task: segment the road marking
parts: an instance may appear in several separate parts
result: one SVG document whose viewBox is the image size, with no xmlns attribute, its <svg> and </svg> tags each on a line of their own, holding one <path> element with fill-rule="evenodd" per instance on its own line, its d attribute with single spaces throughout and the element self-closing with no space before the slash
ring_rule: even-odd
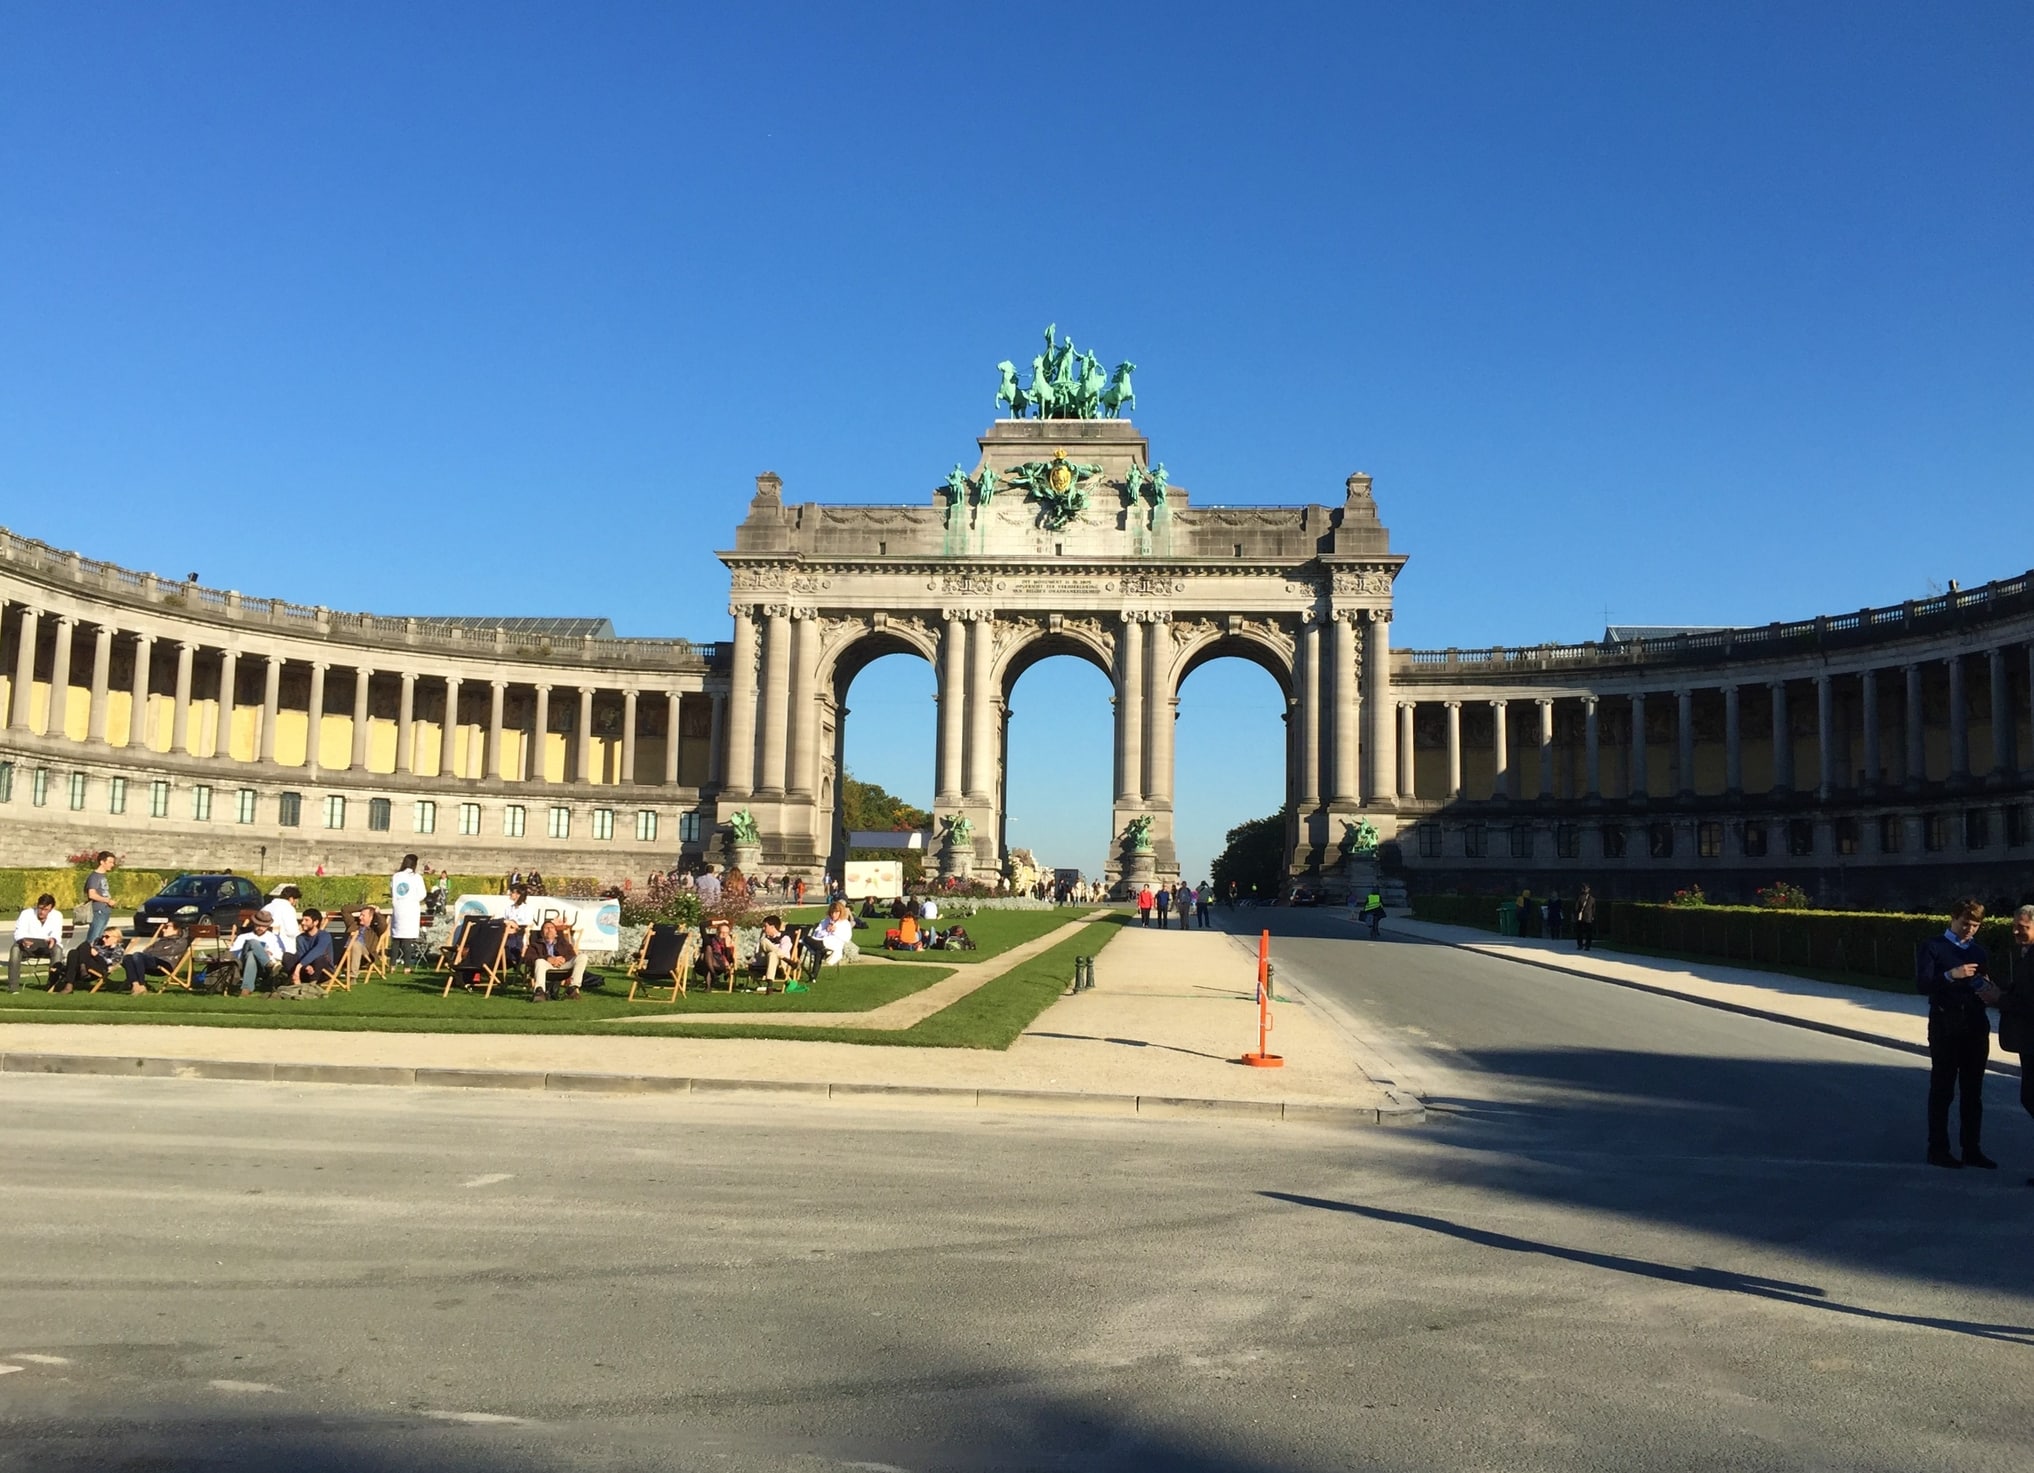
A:
<svg viewBox="0 0 2034 1473">
<path fill-rule="evenodd" d="M 40 1354 L 18 1353 L 11 1356 L 10 1359 L 38 1365 L 55 1366 L 69 1366 L 72 1362 L 64 1357 Z"/>
<path fill-rule="evenodd" d="M 466 1188 L 476 1188 L 488 1186 L 513 1179 L 513 1173 L 490 1173 L 477 1176 L 464 1182 L 462 1186 Z"/>
<path fill-rule="evenodd" d="M 213 1379 L 207 1383 L 211 1389 L 231 1393 L 279 1393 L 282 1388 L 265 1383 L 230 1379 Z"/>
<path fill-rule="evenodd" d="M 22 1372 L 25 1368 L 23 1366 L 8 1364 L 0 1364 L 0 1375 Z"/>
<path fill-rule="evenodd" d="M 527 1418 L 481 1412 L 467 1412 L 436 1410 L 428 1410 L 422 1415 L 435 1419 L 473 1425 L 529 1425 Z"/>
</svg>

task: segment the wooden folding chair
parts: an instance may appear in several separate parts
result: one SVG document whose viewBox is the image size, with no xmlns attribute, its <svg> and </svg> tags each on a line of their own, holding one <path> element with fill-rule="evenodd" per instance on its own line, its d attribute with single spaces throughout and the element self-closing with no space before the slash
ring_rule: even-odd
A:
<svg viewBox="0 0 2034 1473">
<path fill-rule="evenodd" d="M 469 971 L 484 981 L 484 996 L 490 997 L 495 987 L 501 983 L 509 923 L 499 918 L 477 917 L 469 920 L 457 934 L 444 990 L 441 996 L 447 997 L 461 974 Z"/>
<path fill-rule="evenodd" d="M 96 977 L 89 991 L 96 994 L 117 972 L 122 978 L 125 986 L 125 974 L 121 969 L 124 958 L 144 950 L 153 937 L 136 934 L 126 938 L 126 943 L 119 958 L 117 958 L 104 976 Z M 186 959 L 190 955 L 186 951 Z"/>
<path fill-rule="evenodd" d="M 806 983 L 810 981 L 809 955 L 806 942 L 809 927 L 787 927 L 785 933 L 792 943 L 790 957 L 780 962 L 777 975 L 787 983 L 794 982 Z"/>
<path fill-rule="evenodd" d="M 210 940 L 215 956 L 219 948 L 220 930 L 216 924 L 195 921 L 186 929 L 190 944 L 176 964 L 166 973 L 156 974 L 160 979 L 157 989 L 161 993 L 176 989 L 192 991 L 200 941 Z"/>
<path fill-rule="evenodd" d="M 647 930 L 637 955 L 628 968 L 631 984 L 627 1001 L 634 1001 L 639 988 L 668 984 L 672 990 L 669 1001 L 674 1005 L 686 991 L 690 973 L 700 950 L 698 930 L 671 924 L 657 924 Z"/>
<path fill-rule="evenodd" d="M 385 978 L 389 972 L 387 931 L 377 925 L 348 933 L 342 945 L 338 967 L 324 984 L 328 992 L 336 990 L 351 990 L 356 981 L 371 980 L 378 976 Z"/>
</svg>

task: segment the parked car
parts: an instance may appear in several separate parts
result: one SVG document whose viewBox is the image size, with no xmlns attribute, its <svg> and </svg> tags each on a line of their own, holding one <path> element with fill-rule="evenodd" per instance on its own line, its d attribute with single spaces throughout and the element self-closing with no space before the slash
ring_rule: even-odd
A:
<svg viewBox="0 0 2034 1473">
<path fill-rule="evenodd" d="M 159 893 L 147 900 L 135 911 L 134 930 L 150 934 L 166 919 L 174 918 L 183 923 L 211 921 L 227 929 L 236 924 L 243 913 L 261 908 L 266 901 L 259 887 L 243 876 L 216 874 L 181 874 L 167 883 Z"/>
<path fill-rule="evenodd" d="M 1319 894 L 1305 885 L 1294 886 L 1290 895 L 1289 904 L 1295 907 L 1308 907 L 1319 906 Z"/>
</svg>

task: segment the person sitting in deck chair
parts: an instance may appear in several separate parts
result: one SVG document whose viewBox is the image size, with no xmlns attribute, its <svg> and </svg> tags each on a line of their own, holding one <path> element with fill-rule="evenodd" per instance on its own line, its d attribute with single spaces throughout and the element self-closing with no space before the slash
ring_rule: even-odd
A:
<svg viewBox="0 0 2034 1473">
<path fill-rule="evenodd" d="M 535 909 L 528 902 L 528 890 L 519 884 L 510 889 L 509 902 L 503 913 L 503 918 L 508 926 L 508 937 L 504 955 L 506 966 L 513 967 L 519 964 L 526 936 L 532 935 L 536 927 Z"/>
<path fill-rule="evenodd" d="M 717 978 L 726 978 L 731 990 L 733 976 L 738 963 L 738 944 L 729 919 L 722 918 L 713 921 L 705 943 L 702 959 L 709 991 Z"/>
<path fill-rule="evenodd" d="M 7 985 L 10 992 L 20 991 L 19 966 L 23 957 L 48 959 L 52 986 L 65 955 L 63 946 L 64 922 L 52 894 L 42 893 L 32 906 L 23 909 L 15 922 L 7 969 Z"/>
<path fill-rule="evenodd" d="M 279 977 L 283 971 L 284 951 L 279 938 L 275 935 L 271 918 L 264 912 L 257 912 L 251 921 L 250 928 L 235 938 L 231 947 L 231 954 L 239 966 L 240 983 L 239 992 L 244 996 L 253 994 L 259 981 Z"/>
<path fill-rule="evenodd" d="M 319 910 L 312 908 L 304 911 L 300 918 L 300 937 L 290 959 L 290 982 L 294 985 L 321 985 L 336 969 L 337 964 L 331 937 L 324 927 L 324 917 Z"/>
<path fill-rule="evenodd" d="M 68 953 L 61 974 L 61 980 L 53 984 L 50 990 L 57 993 L 71 993 L 79 986 L 94 983 L 107 978 L 118 965 L 124 950 L 124 933 L 117 928 L 110 928 L 94 941 L 74 948 Z"/>
<path fill-rule="evenodd" d="M 347 928 L 341 947 L 339 965 L 346 973 L 350 983 L 372 962 L 381 928 L 379 907 L 367 903 L 351 913 L 342 916 Z"/>
<path fill-rule="evenodd" d="M 173 972 L 189 950 L 192 941 L 181 926 L 173 920 L 165 920 L 152 941 L 141 951 L 123 954 L 120 963 L 133 995 L 148 992 L 144 978 L 150 975 L 161 975 Z"/>
<path fill-rule="evenodd" d="M 579 999 L 588 957 L 575 951 L 570 934 L 560 922 L 554 919 L 545 921 L 539 932 L 526 943 L 523 955 L 532 972 L 532 1002 L 548 1000 L 548 977 L 553 970 L 570 970 L 561 991 L 564 1000 Z"/>
<path fill-rule="evenodd" d="M 774 983 L 780 970 L 792 959 L 794 945 L 792 937 L 785 931 L 780 915 L 767 915 L 762 923 L 761 936 L 752 967 L 765 983 Z"/>
</svg>

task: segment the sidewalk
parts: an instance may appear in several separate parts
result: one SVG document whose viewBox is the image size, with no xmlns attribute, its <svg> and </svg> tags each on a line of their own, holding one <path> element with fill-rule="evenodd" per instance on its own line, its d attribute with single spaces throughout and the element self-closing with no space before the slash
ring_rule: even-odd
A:
<svg viewBox="0 0 2034 1473">
<path fill-rule="evenodd" d="M 1716 962 L 1657 958 L 1600 950 L 1579 952 L 1571 941 L 1502 937 L 1478 929 L 1424 922 L 1407 917 L 1386 922 L 1386 933 L 1473 951 L 1526 965 L 1545 968 L 1773 1021 L 1927 1055 L 1927 1000 L 1920 995 L 1844 986 Z M 1991 1069 L 2016 1077 L 2021 1073 L 2017 1065 L 1994 1054 Z"/>
<path fill-rule="evenodd" d="M 1275 1001 L 1272 1051 L 1287 1057 L 1283 1069 L 1255 1069 L 1233 1061 L 1257 1043 L 1253 952 L 1221 931 L 1159 932 L 1132 927 L 1119 933 L 1096 955 L 1097 987 L 1054 1002 L 1007 1052 L 780 1040 L 568 1035 L 375 1033 L 138 1025 L 0 1024 L 0 1070 L 615 1092 L 766 1092 L 863 1104 L 1239 1118 L 1338 1125 L 1418 1123 L 1426 1114 L 1419 1102 L 1379 1087 L 1358 1066 L 1354 1044 L 1299 996 Z"/>
</svg>

